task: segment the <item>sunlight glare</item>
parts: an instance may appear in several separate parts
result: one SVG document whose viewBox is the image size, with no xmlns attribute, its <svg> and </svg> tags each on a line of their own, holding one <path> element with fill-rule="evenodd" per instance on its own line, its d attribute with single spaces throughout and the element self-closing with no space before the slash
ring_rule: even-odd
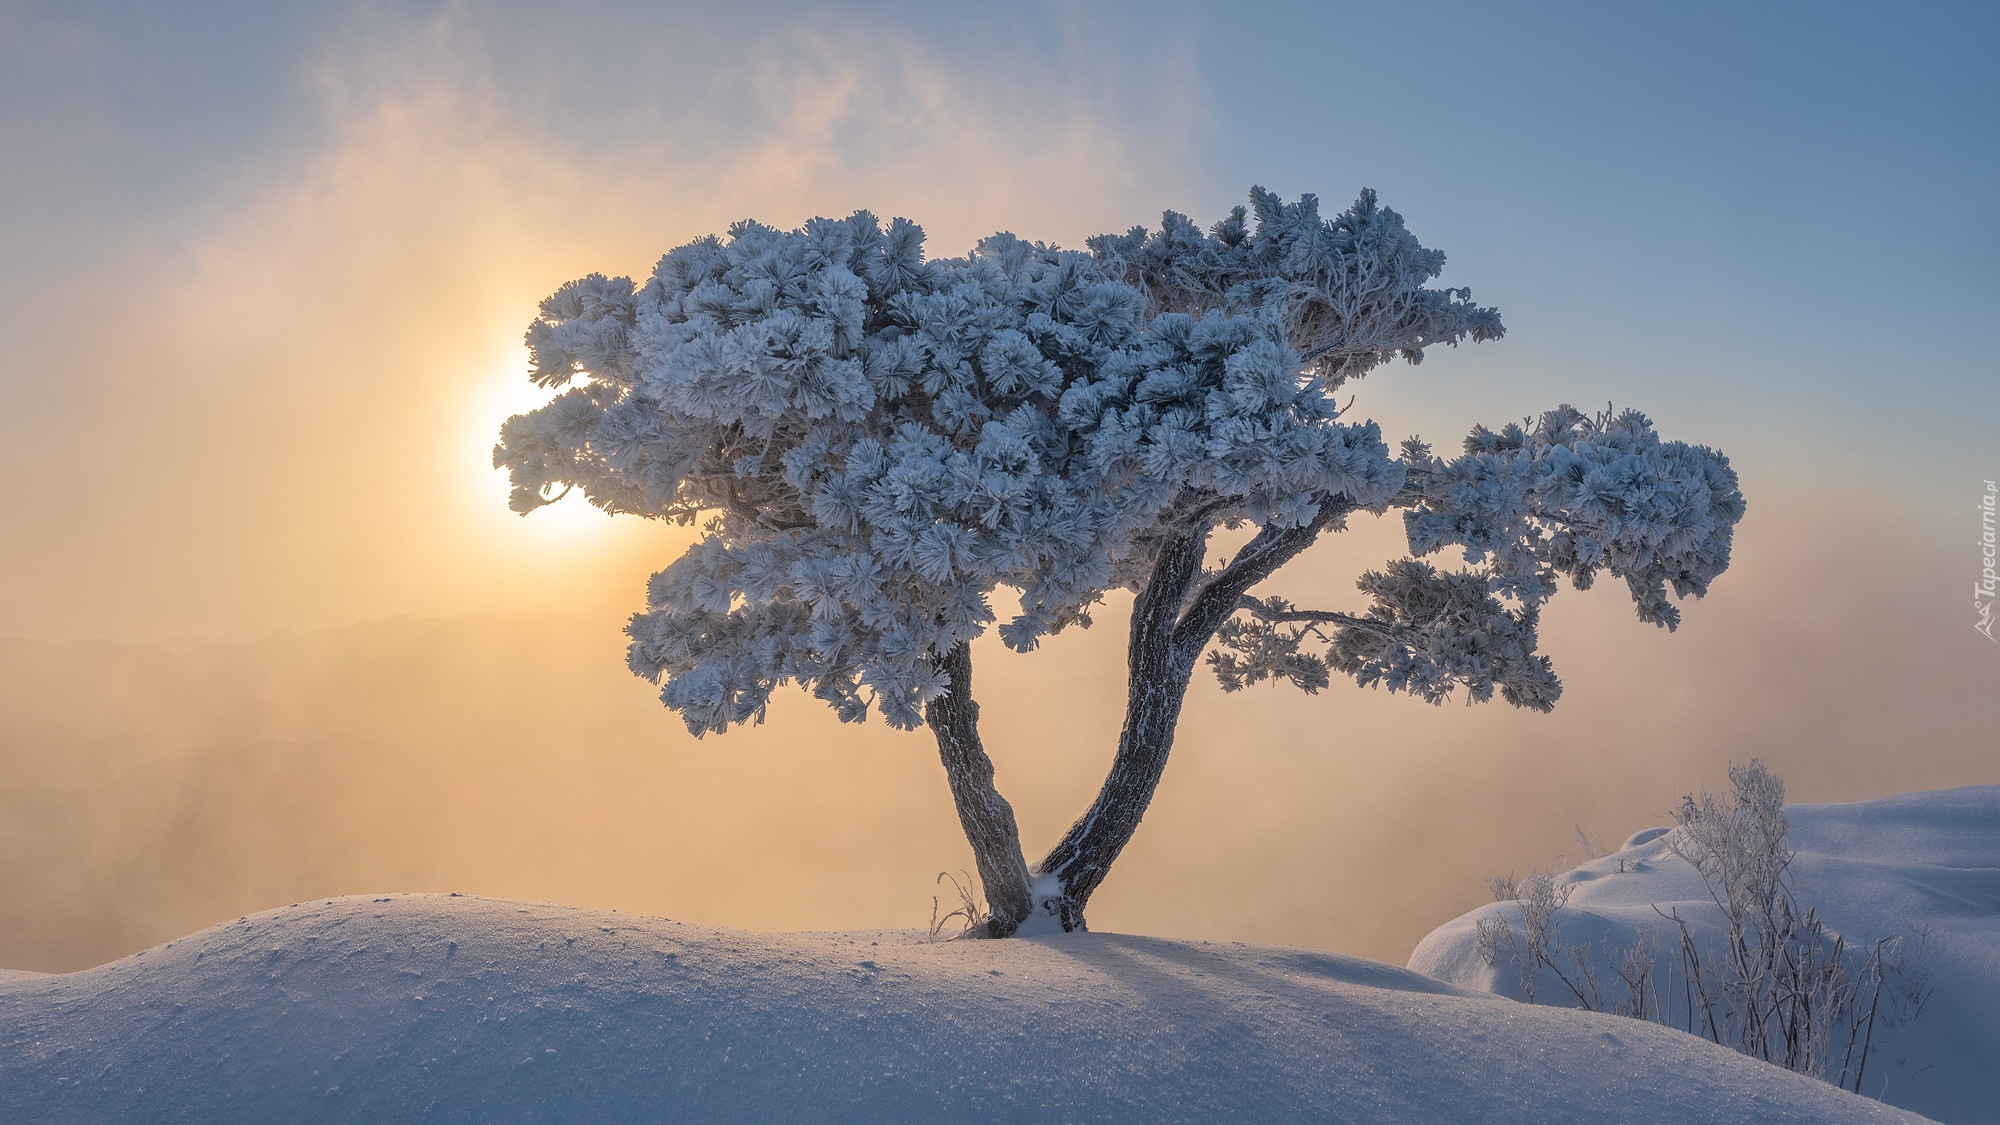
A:
<svg viewBox="0 0 2000 1125">
<path fill-rule="evenodd" d="M 469 386 L 466 430 L 457 459 L 466 469 L 472 495 L 467 504 L 490 517 L 481 520 L 483 529 L 512 545 L 530 545 L 540 552 L 550 549 L 601 550 L 610 545 L 620 522 L 589 504 L 580 490 L 522 517 L 508 509 L 510 486 L 506 471 L 491 467 L 491 454 L 503 423 L 510 417 L 539 408 L 557 393 L 534 385 L 527 379 L 525 358 L 518 343 L 510 343 L 502 354 L 478 365 Z"/>
</svg>

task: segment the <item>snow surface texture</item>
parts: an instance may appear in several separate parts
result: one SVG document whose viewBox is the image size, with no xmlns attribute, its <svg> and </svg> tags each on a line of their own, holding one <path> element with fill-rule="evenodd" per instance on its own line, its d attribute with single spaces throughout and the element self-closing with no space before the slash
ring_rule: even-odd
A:
<svg viewBox="0 0 2000 1125">
<path fill-rule="evenodd" d="M 1924 965 L 1930 970 L 1932 991 L 1915 1020 L 1897 1027 L 1878 1021 L 1863 1089 L 1887 1102 L 1948 1123 L 2000 1121 L 2000 895 L 2000 785 L 1911 794 L 1861 803 L 1787 805 L 1795 896 L 1801 907 L 1813 907 L 1832 930 L 1857 943 L 1928 926 Z M 1664 828 L 1637 833 L 1622 851 L 1586 862 L 1562 877 L 1573 889 L 1558 918 L 1565 944 L 1594 944 L 1600 979 L 1616 980 L 1603 965 L 1602 949 L 1629 946 L 1643 929 L 1659 936 L 1663 960 L 1679 947 L 1679 933 L 1653 909 L 1679 912 L 1698 941 L 1711 944 L 1723 933 L 1719 913 L 1694 869 L 1668 849 Z M 1462 985 L 1520 999 L 1525 995 L 1505 952 L 1490 966 L 1476 952 L 1478 920 L 1501 916 L 1519 934 L 1523 925 L 1518 903 L 1502 902 L 1479 908 L 1434 931 L 1419 943 L 1408 962 L 1412 969 Z M 1567 1005 L 1574 1000 L 1546 968 L 1536 988 L 1541 1005 Z"/>
<path fill-rule="evenodd" d="M 0 1119 L 26 1121 L 599 1120 L 1611 1122 L 1903 1121 L 1910 1115 L 1669 1030 L 1621 1018 L 1514 1003 L 1369 960 L 1283 947 L 1169 941 L 1098 933 L 932 944 L 914 932 L 761 934 L 549 905 L 442 895 L 330 899 L 257 914 L 89 971 L 0 977 Z"/>
</svg>

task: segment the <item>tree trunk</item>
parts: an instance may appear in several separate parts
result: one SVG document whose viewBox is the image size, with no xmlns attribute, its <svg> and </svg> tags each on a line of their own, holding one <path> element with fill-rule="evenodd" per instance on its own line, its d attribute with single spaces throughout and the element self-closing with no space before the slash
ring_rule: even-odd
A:
<svg viewBox="0 0 2000 1125">
<path fill-rule="evenodd" d="M 1322 497 L 1316 517 L 1304 527 L 1262 529 L 1222 571 L 1189 597 L 1199 576 L 1210 528 L 1205 524 L 1185 528 L 1162 547 L 1146 586 L 1135 599 L 1128 652 L 1128 710 L 1113 765 L 1095 801 L 1036 868 L 1038 873 L 1055 875 L 1063 893 L 1056 910 L 1065 930 L 1085 930 L 1084 906 L 1140 824 L 1163 774 L 1193 669 L 1216 630 L 1234 613 L 1243 594 L 1309 547 L 1326 527 L 1339 525 L 1356 506 L 1345 496 Z"/>
<path fill-rule="evenodd" d="M 1207 537 L 1205 529 L 1172 539 L 1162 547 L 1148 582 L 1134 603 L 1128 647 L 1128 709 L 1112 768 L 1095 801 L 1039 864 L 1038 872 L 1055 875 L 1063 891 L 1057 912 L 1065 930 L 1085 929 L 1083 906 L 1138 827 L 1164 771 L 1193 665 L 1174 645 L 1175 628 L 1189 585 L 1199 573 Z"/>
<path fill-rule="evenodd" d="M 994 769 L 980 742 L 977 727 L 978 707 L 971 692 L 972 670 L 969 644 L 961 644 L 938 661 L 951 680 L 948 692 L 926 703 L 925 721 L 934 731 L 961 824 L 972 850 L 989 909 L 988 937 L 1010 936 L 1032 910 L 1028 876 L 1013 810 L 994 785 Z"/>
</svg>

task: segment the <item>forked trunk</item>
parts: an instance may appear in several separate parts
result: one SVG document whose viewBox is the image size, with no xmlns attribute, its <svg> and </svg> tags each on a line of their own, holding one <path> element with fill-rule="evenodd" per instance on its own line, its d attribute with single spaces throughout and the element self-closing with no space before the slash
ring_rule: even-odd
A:
<svg viewBox="0 0 2000 1125">
<path fill-rule="evenodd" d="M 926 703 L 925 720 L 934 731 L 961 824 L 972 850 L 989 909 L 988 936 L 1007 937 L 1029 916 L 1032 908 L 1027 871 L 1013 810 L 994 785 L 994 768 L 981 743 L 977 727 L 978 708 L 971 691 L 972 668 L 969 644 L 961 644 L 939 662 L 950 679 L 950 691 Z"/>
<path fill-rule="evenodd" d="M 1034 870 L 1038 876 L 1053 876 L 1061 895 L 1050 905 L 1065 930 L 1085 930 L 1084 906 L 1140 824 L 1164 772 L 1192 672 L 1210 638 L 1236 608 L 1242 595 L 1306 548 L 1330 525 L 1336 526 L 1355 506 L 1346 497 L 1327 497 L 1307 526 L 1262 529 L 1224 570 L 1195 591 L 1210 530 L 1205 522 L 1180 528 L 1161 547 L 1147 583 L 1134 602 L 1129 643 L 1127 715 L 1112 768 L 1094 802 Z M 1036 907 L 1012 809 L 993 785 L 993 769 L 976 732 L 978 707 L 972 700 L 970 646 L 961 645 L 939 663 L 950 679 L 951 691 L 926 705 L 926 720 L 935 730 L 961 821 L 974 852 L 992 915 L 988 933 L 996 937 L 1011 935 Z"/>
</svg>

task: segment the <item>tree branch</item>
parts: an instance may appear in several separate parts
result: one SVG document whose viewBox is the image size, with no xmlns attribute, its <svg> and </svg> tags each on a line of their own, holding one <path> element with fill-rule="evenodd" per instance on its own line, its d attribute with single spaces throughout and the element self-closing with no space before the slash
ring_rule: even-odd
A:
<svg viewBox="0 0 2000 1125">
<path fill-rule="evenodd" d="M 1313 543 L 1324 528 L 1357 509 L 1353 498 L 1342 495 L 1322 498 L 1317 516 L 1304 527 L 1279 528 L 1265 527 L 1235 557 L 1221 573 L 1204 585 L 1193 599 L 1175 627 L 1173 641 L 1176 656 L 1191 666 L 1219 627 L 1236 610 L 1245 591 L 1270 576 Z"/>
<path fill-rule="evenodd" d="M 1275 610 L 1260 600 L 1244 595 L 1239 598 L 1235 609 L 1245 611 L 1268 623 L 1295 623 L 1330 624 L 1367 630 L 1386 636 L 1401 634 L 1407 627 L 1397 623 L 1368 617 L 1360 617 L 1336 611 L 1314 610 Z"/>
</svg>

